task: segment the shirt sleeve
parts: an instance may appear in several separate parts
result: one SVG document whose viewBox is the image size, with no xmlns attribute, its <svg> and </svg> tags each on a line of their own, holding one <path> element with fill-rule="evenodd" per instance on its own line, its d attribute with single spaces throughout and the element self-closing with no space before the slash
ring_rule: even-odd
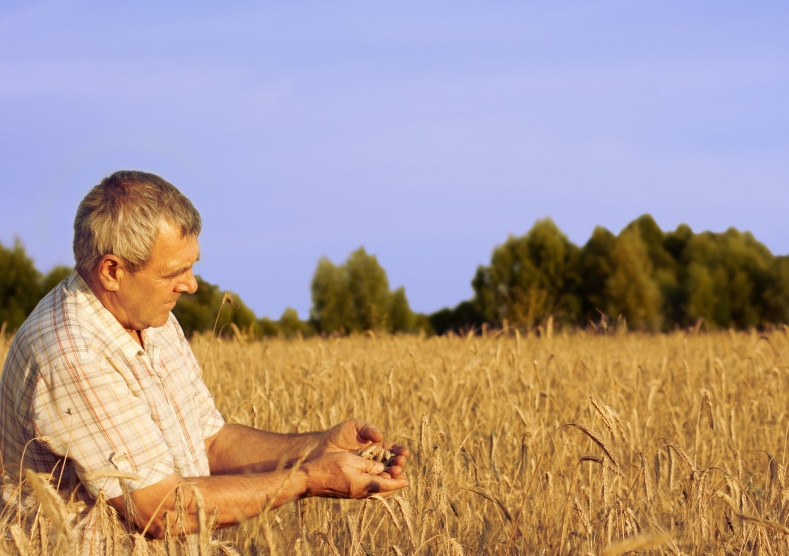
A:
<svg viewBox="0 0 789 556">
<path fill-rule="evenodd" d="M 70 459 L 80 480 L 94 498 L 101 490 L 109 498 L 156 483 L 174 472 L 173 458 L 160 430 L 156 426 L 140 389 L 131 387 L 121 371 L 115 368 L 110 359 L 87 350 L 69 353 L 59 362 L 40 374 L 35 393 L 34 423 L 41 440 L 56 455 Z"/>
</svg>

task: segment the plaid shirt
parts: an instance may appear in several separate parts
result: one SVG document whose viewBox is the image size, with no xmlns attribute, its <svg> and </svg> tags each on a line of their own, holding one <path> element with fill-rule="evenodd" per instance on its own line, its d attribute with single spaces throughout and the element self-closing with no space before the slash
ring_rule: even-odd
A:
<svg viewBox="0 0 789 556">
<path fill-rule="evenodd" d="M 5 472 L 15 481 L 24 452 L 24 467 L 61 476 L 61 485 L 83 486 L 94 499 L 101 490 L 108 499 L 155 483 L 176 472 L 185 477 L 210 475 L 204 439 L 218 432 L 224 423 L 201 377 L 201 370 L 173 314 L 164 326 L 143 331 L 144 351 L 97 298 L 76 271 L 45 296 L 18 331 L 10 347 L 0 381 L 0 446 Z M 138 478 L 108 477 L 96 471 L 134 473 Z"/>
</svg>

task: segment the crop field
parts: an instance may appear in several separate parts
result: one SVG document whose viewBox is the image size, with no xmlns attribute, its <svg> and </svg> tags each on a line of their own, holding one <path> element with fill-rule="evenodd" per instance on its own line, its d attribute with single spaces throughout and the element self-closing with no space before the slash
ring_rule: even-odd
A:
<svg viewBox="0 0 789 556">
<path fill-rule="evenodd" d="M 462 337 L 375 336 L 252 341 L 240 336 L 223 341 L 197 336 L 192 343 L 199 360 L 205 361 L 204 377 L 226 419 L 277 432 L 299 432 L 322 429 L 354 416 L 377 424 L 389 438 L 412 447 L 407 470 L 412 485 L 394 496 L 358 501 L 307 499 L 275 509 L 240 525 L 200 538 L 200 553 L 287 554 L 789 554 L 789 493 L 786 474 L 789 419 L 789 336 L 785 328 L 767 333 L 679 332 L 665 335 L 571 332 L 524 336 L 514 332 Z M 0 519 L 0 550 L 33 554 L 56 553 L 70 525 L 53 503 L 42 503 L 39 512 L 21 517 L 7 509 Z M 118 552 L 131 547 L 138 553 L 181 553 L 177 539 L 158 544 L 120 531 L 116 525 L 107 548 Z M 0 360 L 4 359 L 10 338 L 0 336 Z"/>
</svg>

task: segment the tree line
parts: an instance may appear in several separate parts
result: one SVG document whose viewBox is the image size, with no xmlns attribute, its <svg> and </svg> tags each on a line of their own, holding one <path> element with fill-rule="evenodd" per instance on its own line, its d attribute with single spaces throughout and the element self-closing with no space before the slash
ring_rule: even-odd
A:
<svg viewBox="0 0 789 556">
<path fill-rule="evenodd" d="M 493 250 L 489 266 L 479 266 L 471 281 L 474 298 L 429 315 L 412 312 L 403 287 L 391 290 L 386 274 L 375 256 L 360 248 L 350 254 L 344 263 L 337 265 L 324 256 L 318 263 L 311 283 L 312 305 L 308 319 L 301 321 L 296 310 L 288 307 L 278 320 L 257 317 L 238 297 L 198 277 L 198 292 L 183 296 L 173 311 L 187 334 L 217 328 L 218 334 L 229 333 L 234 329 L 256 337 L 280 335 L 288 337 L 318 334 L 345 334 L 364 331 L 445 333 L 474 331 L 483 328 L 515 327 L 527 331 L 551 319 L 554 324 L 570 327 L 606 326 L 611 321 L 625 322 L 630 329 L 656 332 L 704 324 L 709 329 L 726 328 L 745 329 L 789 322 L 789 256 L 775 256 L 749 233 L 732 228 L 722 233 L 704 232 L 696 234 L 685 224 L 670 232 L 663 232 L 650 215 L 643 215 L 626 226 L 618 235 L 598 226 L 584 246 L 575 246 L 550 219 L 537 221 L 525 235 L 510 238 Z M 0 321 L 12 330 L 19 326 L 41 297 L 72 271 L 60 265 L 46 274 L 38 272 L 17 239 L 13 247 L 0 246 Z"/>
<path fill-rule="evenodd" d="M 431 316 L 431 322 L 438 332 L 486 323 L 493 326 L 509 325 L 529 329 L 551 317 L 554 322 L 577 327 L 623 319 L 629 328 L 653 332 L 704 324 L 709 328 L 746 329 L 787 322 L 789 315 L 789 256 L 775 256 L 749 233 L 731 228 L 722 233 L 704 232 L 696 234 L 685 224 L 665 234 L 650 215 L 643 215 L 629 224 L 617 236 L 598 226 L 584 247 L 575 246 L 550 219 L 538 221 L 525 236 L 512 237 L 494 250 L 489 266 L 480 266 L 471 282 L 475 293 L 473 300 Z"/>
</svg>

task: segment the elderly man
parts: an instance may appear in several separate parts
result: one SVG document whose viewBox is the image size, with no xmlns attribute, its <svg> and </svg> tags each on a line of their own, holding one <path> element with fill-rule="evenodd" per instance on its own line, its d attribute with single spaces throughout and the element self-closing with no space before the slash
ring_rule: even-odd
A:
<svg viewBox="0 0 789 556">
<path fill-rule="evenodd" d="M 138 172 L 117 172 L 92 189 L 80 204 L 74 224 L 75 271 L 43 299 L 17 333 L 10 348 L 0 382 L 0 448 L 6 473 L 14 478 L 20 466 L 60 477 L 61 488 L 75 488 L 88 503 L 102 493 L 120 513 L 157 537 L 163 536 L 165 516 L 173 516 L 176 488 L 187 483 L 198 490 L 208 512 L 215 510 L 217 526 L 231 525 L 269 508 L 307 496 L 362 498 L 377 493 L 390 493 L 409 484 L 402 472 L 409 449 L 385 441 L 377 428 L 360 420 L 347 421 L 325 431 L 301 434 L 275 434 L 224 421 L 201 378 L 201 370 L 171 310 L 181 294 L 197 291 L 192 269 L 199 256 L 200 217 L 189 200 L 170 184 L 155 175 Z M 359 457 L 355 451 L 375 443 L 391 449 L 397 456 L 386 465 Z M 183 491 L 190 531 L 196 530 L 196 504 L 191 487 Z"/>
</svg>

